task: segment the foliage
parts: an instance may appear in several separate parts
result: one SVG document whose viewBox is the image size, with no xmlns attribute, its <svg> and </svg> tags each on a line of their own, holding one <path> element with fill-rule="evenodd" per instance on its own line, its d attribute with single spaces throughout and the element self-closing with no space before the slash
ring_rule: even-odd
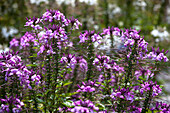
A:
<svg viewBox="0 0 170 113">
<path fill-rule="evenodd" d="M 101 33 L 94 30 L 80 32 L 79 29 L 82 24 L 75 17 L 66 18 L 65 15 L 58 10 L 48 10 L 39 18 L 28 18 L 25 27 L 27 30 L 23 36 L 18 39 L 13 38 L 10 44 L 11 51 L 0 54 L 0 75 L 1 79 L 0 84 L 1 112 L 63 112 L 74 112 L 79 113 L 99 112 L 103 113 L 112 112 L 119 112 L 144 113 L 152 111 L 157 112 L 170 112 L 170 105 L 166 103 L 157 101 L 157 98 L 161 97 L 162 93 L 162 86 L 156 83 L 156 73 L 160 71 L 160 67 L 170 60 L 165 56 L 168 52 L 154 47 L 150 52 L 148 49 L 148 43 L 143 37 L 139 35 L 140 32 L 134 29 L 126 29 L 122 30 L 117 27 L 109 27 L 104 29 Z M 107 47 L 103 42 L 105 38 L 109 38 L 111 44 Z M 118 40 L 119 44 L 115 45 L 114 41 Z M 105 48 L 110 48 L 107 52 Z"/>
</svg>

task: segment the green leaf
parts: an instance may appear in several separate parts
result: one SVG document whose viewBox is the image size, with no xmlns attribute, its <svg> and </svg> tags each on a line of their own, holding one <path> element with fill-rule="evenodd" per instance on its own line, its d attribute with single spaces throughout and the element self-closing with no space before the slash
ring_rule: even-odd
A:
<svg viewBox="0 0 170 113">
<path fill-rule="evenodd" d="M 145 77 L 144 79 L 141 75 L 139 78 L 140 80 L 144 80 L 145 82 Z"/>
<path fill-rule="evenodd" d="M 37 40 L 33 40 L 37 42 L 39 41 Z"/>
<path fill-rule="evenodd" d="M 99 108 L 99 110 L 105 110 L 106 109 L 104 105 L 98 101 L 96 104 L 96 106 L 100 107 Z"/>
<path fill-rule="evenodd" d="M 39 103 L 43 103 L 44 101 L 41 99 L 37 98 L 37 99 Z"/>
<path fill-rule="evenodd" d="M 33 49 L 38 49 L 38 47 L 33 47 Z"/>
<path fill-rule="evenodd" d="M 114 79 L 110 79 L 106 82 L 110 82 Z"/>
<path fill-rule="evenodd" d="M 31 56 L 29 56 L 29 58 L 36 57 L 37 57 L 37 53 L 35 53 Z"/>
<path fill-rule="evenodd" d="M 44 67 L 45 64 L 44 63 L 40 66 L 43 67 Z"/>
<path fill-rule="evenodd" d="M 157 113 L 161 111 L 162 110 L 156 111 L 158 110 L 154 110 L 153 112 L 150 110 L 148 110 L 147 113 Z"/>
<path fill-rule="evenodd" d="M 70 100 L 65 102 L 64 101 L 63 105 L 70 108 L 73 107 L 74 107 L 73 102 Z"/>
<path fill-rule="evenodd" d="M 37 65 L 35 64 L 29 64 L 25 65 L 27 66 L 30 67 L 28 66 L 33 67 L 37 67 Z"/>
<path fill-rule="evenodd" d="M 112 102 L 109 100 L 106 101 L 111 105 L 112 105 Z"/>
<path fill-rule="evenodd" d="M 68 83 L 64 83 L 63 86 L 66 86 L 72 83 L 73 82 L 66 82 Z"/>
</svg>

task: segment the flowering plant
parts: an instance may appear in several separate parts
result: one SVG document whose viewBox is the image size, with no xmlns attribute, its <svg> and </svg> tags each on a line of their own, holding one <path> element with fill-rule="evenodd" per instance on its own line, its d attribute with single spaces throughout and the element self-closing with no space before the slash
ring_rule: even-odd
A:
<svg viewBox="0 0 170 113">
<path fill-rule="evenodd" d="M 156 83 L 156 71 L 159 71 L 159 64 L 169 61 L 166 55 L 168 51 L 152 48 L 151 52 L 148 51 L 148 43 L 139 34 L 139 32 L 134 29 L 128 29 L 122 30 L 116 27 L 109 27 L 101 33 L 95 33 L 95 31 L 85 31 L 79 35 L 76 35 L 75 31 L 77 32 L 82 24 L 76 19 L 74 17 L 70 18 L 66 18 L 63 13 L 57 10 L 48 10 L 39 18 L 28 18 L 25 26 L 29 30 L 19 39 L 13 39 L 10 43 L 11 52 L 1 53 L 0 56 L 0 95 L 1 103 L 0 112 L 7 112 L 64 112 L 86 113 L 95 112 L 99 113 L 116 112 L 145 113 L 149 111 L 167 113 L 170 111 L 170 105 L 159 101 L 156 99 L 162 95 L 162 86 Z M 109 54 L 106 54 L 97 47 L 102 46 L 102 40 L 106 38 L 106 36 L 109 36 L 111 43 Z M 114 40 L 119 37 L 121 47 L 116 47 Z M 96 42 L 98 46 L 95 46 Z"/>
</svg>

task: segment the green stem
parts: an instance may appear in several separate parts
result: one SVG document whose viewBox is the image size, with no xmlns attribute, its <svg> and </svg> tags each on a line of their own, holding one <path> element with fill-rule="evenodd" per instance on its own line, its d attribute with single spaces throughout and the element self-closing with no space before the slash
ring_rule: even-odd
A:
<svg viewBox="0 0 170 113">
<path fill-rule="evenodd" d="M 105 24 L 105 27 L 108 27 L 109 23 L 109 19 L 108 6 L 108 0 L 104 0 L 104 5 L 105 17 L 105 22 L 104 20 Z"/>
<path fill-rule="evenodd" d="M 47 60 L 48 66 L 47 70 L 48 76 L 47 74 L 48 85 L 47 83 L 48 86 L 48 90 L 50 88 L 51 78 L 51 64 L 50 66 L 51 60 L 50 55 L 47 56 L 48 62 Z"/>
<path fill-rule="evenodd" d="M 113 49 L 114 48 L 113 43 L 114 43 L 114 39 L 112 34 L 112 30 L 110 33 L 111 41 L 111 49 Z"/>
<path fill-rule="evenodd" d="M 133 49 L 129 59 L 126 59 L 128 63 L 127 71 L 127 75 L 125 77 L 125 86 L 126 88 L 129 81 L 130 83 L 130 80 L 129 80 L 132 75 L 133 66 L 132 62 L 135 61 L 133 62 L 137 61 L 135 59 L 135 55 L 137 55 L 136 49 L 137 45 L 136 41 L 134 45 L 136 46 L 133 48 Z"/>
<path fill-rule="evenodd" d="M 124 20 L 125 18 L 124 22 L 126 22 L 124 24 L 126 28 L 128 28 L 132 26 L 133 25 L 133 21 L 132 14 L 134 8 L 133 7 L 133 0 L 126 0 L 126 9 L 125 16 Z"/>
<path fill-rule="evenodd" d="M 92 77 L 93 75 L 94 77 L 93 73 L 93 69 L 92 71 L 93 67 L 93 63 L 94 57 L 93 59 L 94 54 L 93 49 L 94 49 L 91 37 L 90 37 L 89 41 L 88 45 L 89 43 L 88 54 L 88 66 L 87 77 L 87 81 L 91 79 Z"/>
<path fill-rule="evenodd" d="M 87 30 L 87 14 L 88 16 L 87 12 L 88 8 L 88 4 L 85 4 L 85 9 L 83 11 L 83 18 L 85 19 L 82 25 L 83 25 L 83 29 L 82 27 L 83 31 L 86 30 Z"/>
<path fill-rule="evenodd" d="M 152 91 L 152 87 L 150 85 L 150 89 L 149 94 L 148 93 L 144 103 L 144 108 L 143 108 L 141 113 L 147 113 L 150 103 L 151 99 Z"/>
<path fill-rule="evenodd" d="M 0 98 L 5 98 L 6 92 L 5 88 L 6 90 L 5 85 L 6 87 L 5 82 L 5 74 L 3 72 L 2 84 L 2 88 L 0 94 L 1 92 L 2 93 L 2 97 Z M 0 95 L 1 97 L 1 94 Z"/>
<path fill-rule="evenodd" d="M 76 66 L 74 70 L 73 77 L 71 80 L 72 82 L 73 83 L 69 86 L 68 91 L 69 93 L 72 89 L 73 87 L 74 89 L 74 85 L 76 81 L 77 75 L 77 70 L 79 66 L 77 63 Z"/>
<path fill-rule="evenodd" d="M 32 94 L 33 96 L 34 106 L 35 108 L 35 112 L 38 112 L 38 104 L 36 100 L 36 95 L 33 89 L 33 85 L 30 81 L 30 87 L 31 85 L 32 89 L 30 89 L 30 94 Z M 30 53 L 32 53 L 31 57 L 32 55 L 33 56 L 34 52 L 33 45 L 33 43 L 30 43 L 31 47 L 30 48 Z M 34 58 L 32 57 L 30 59 L 31 60 L 31 64 L 34 64 Z M 30 67 L 34 70 L 36 69 L 34 67 Z M 31 95 L 29 97 L 30 101 L 31 99 Z M 31 77 L 29 79 L 31 82 Z"/>
<path fill-rule="evenodd" d="M 33 98 L 35 109 L 35 113 L 39 112 L 38 111 L 38 104 L 36 99 L 36 95 L 34 91 L 32 89 Z"/>
<path fill-rule="evenodd" d="M 53 37 L 53 46 L 54 44 L 53 48 L 55 53 L 54 55 L 55 63 L 55 69 L 54 69 L 55 71 L 54 76 L 56 77 L 54 77 L 56 84 L 57 82 L 57 80 L 59 72 L 59 55 L 58 50 L 59 50 L 57 42 L 58 42 L 58 39 L 54 39 Z"/>
<path fill-rule="evenodd" d="M 54 63 L 55 67 L 53 68 L 54 74 L 53 72 L 54 85 L 52 87 L 53 91 L 52 92 L 53 96 L 53 100 L 52 104 L 54 107 L 55 102 L 55 98 L 56 94 L 55 96 L 56 87 L 58 82 L 57 81 L 59 74 L 59 50 L 57 42 L 58 42 L 58 39 L 53 38 L 52 42 L 53 40 L 53 49 L 55 53 L 53 57 L 54 59 Z M 53 108 L 52 106 L 51 108 Z"/>
</svg>

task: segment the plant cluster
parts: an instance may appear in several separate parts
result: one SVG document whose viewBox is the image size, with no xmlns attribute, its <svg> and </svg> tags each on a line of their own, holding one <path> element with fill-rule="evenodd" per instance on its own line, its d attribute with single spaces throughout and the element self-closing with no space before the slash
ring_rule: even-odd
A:
<svg viewBox="0 0 170 113">
<path fill-rule="evenodd" d="M 122 30 L 116 27 L 110 27 L 103 29 L 102 33 L 97 33 L 94 31 L 85 31 L 78 36 L 74 33 L 79 31 L 79 26 L 83 25 L 78 20 L 73 17 L 67 18 L 58 10 L 48 10 L 39 18 L 28 18 L 25 27 L 27 28 L 27 32 L 19 39 L 13 39 L 10 43 L 11 51 L 0 54 L 0 99 L 1 101 L 0 112 L 12 112 L 16 113 L 23 112 L 51 112 L 64 112 L 87 113 L 94 113 L 92 112 L 103 113 L 114 112 L 145 113 L 150 111 L 155 112 L 168 113 L 170 110 L 170 105 L 166 103 L 161 102 L 159 98 L 162 94 L 162 86 L 156 83 L 156 74 L 159 70 L 159 67 L 163 64 L 160 62 L 169 62 L 168 58 L 165 56 L 168 51 L 152 48 L 151 52 L 148 51 L 148 43 L 139 35 L 139 31 L 132 29 L 128 29 Z M 113 42 L 115 38 L 120 38 L 121 43 L 123 44 L 121 48 L 116 49 L 116 51 L 110 51 L 109 55 L 104 54 L 104 52 L 95 48 L 94 44 L 102 45 L 102 41 L 107 35 L 109 35 L 111 40 L 111 50 L 114 50 Z"/>
</svg>

